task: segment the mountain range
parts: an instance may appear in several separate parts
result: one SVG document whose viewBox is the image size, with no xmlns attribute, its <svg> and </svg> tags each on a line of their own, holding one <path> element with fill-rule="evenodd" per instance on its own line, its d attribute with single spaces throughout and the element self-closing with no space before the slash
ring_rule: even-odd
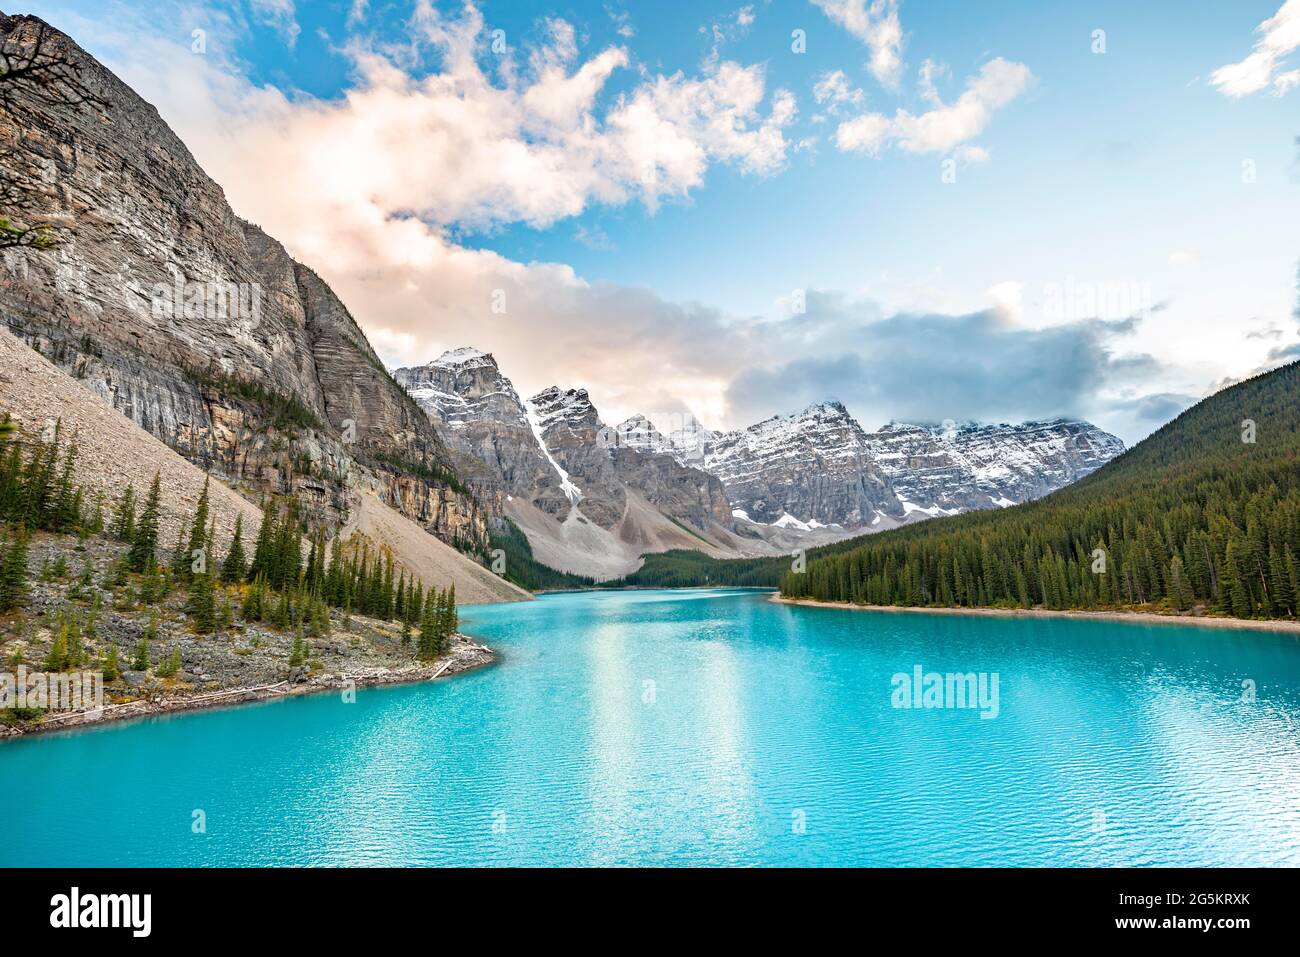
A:
<svg viewBox="0 0 1300 957">
<path fill-rule="evenodd" d="M 637 568 L 643 554 L 677 548 L 695 549 L 718 559 L 772 555 L 941 515 L 1008 506 L 1046 494 L 1082 477 L 1123 451 L 1122 441 L 1087 423 L 1062 419 L 1018 424 L 947 423 L 940 425 L 890 423 L 875 433 L 866 432 L 839 402 L 819 402 L 793 414 L 775 416 L 744 429 L 717 433 L 689 419 L 665 434 L 645 415 L 635 415 L 612 427 L 604 425 L 586 390 L 550 387 L 524 400 L 491 354 L 461 346 L 422 366 L 395 369 L 394 376 L 426 411 L 481 500 L 498 502 L 502 513 L 523 530 L 538 557 L 554 567 L 601 579 Z"/>
</svg>

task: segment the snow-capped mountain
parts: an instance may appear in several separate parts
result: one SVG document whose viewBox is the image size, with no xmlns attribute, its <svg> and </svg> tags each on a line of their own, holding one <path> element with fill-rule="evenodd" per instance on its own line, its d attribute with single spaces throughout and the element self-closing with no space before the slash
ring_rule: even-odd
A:
<svg viewBox="0 0 1300 957">
<path fill-rule="evenodd" d="M 598 577 L 618 576 L 636 568 L 643 553 L 674 548 L 700 548 L 726 558 L 751 553 L 731 548 L 730 510 L 720 480 L 647 447 L 640 451 L 620 447 L 612 430 L 605 426 L 585 390 L 550 387 L 523 401 L 491 355 L 472 348 L 452 349 L 426 365 L 395 370 L 394 376 L 423 408 L 458 457 L 457 466 L 483 500 L 494 506 L 498 518 L 508 517 L 524 531 L 537 559 L 557 568 Z"/>
<path fill-rule="evenodd" d="M 1082 478 L 1125 450 L 1122 441 L 1086 422 L 1059 419 L 1015 425 L 968 423 L 940 425 L 913 425 L 891 422 L 869 437 L 874 456 L 905 508 L 938 513 L 1007 506 L 1040 497 Z"/>
<path fill-rule="evenodd" d="M 831 525 L 879 530 L 906 521 L 983 508 L 1004 507 L 1038 497 L 1079 479 L 1123 451 L 1122 441 L 1088 423 L 1062 419 L 1013 425 L 972 423 L 935 425 L 890 423 L 876 433 L 866 433 L 839 402 L 820 402 L 792 414 L 775 416 L 742 430 L 717 434 L 689 448 L 681 448 L 638 415 L 619 427 L 620 438 L 630 448 L 654 447 L 684 461 L 692 460 L 722 480 L 733 509 L 749 521 L 792 528 Z"/>
<path fill-rule="evenodd" d="M 394 377 L 438 422 L 450 428 L 463 428 L 471 422 L 491 421 L 511 425 L 527 424 L 522 404 L 511 383 L 501 373 L 493 356 L 468 346 L 448 351 L 424 366 L 395 370 Z"/>
<path fill-rule="evenodd" d="M 805 524 L 811 521 L 854 527 L 868 525 L 878 512 L 889 511 L 894 500 L 890 486 L 875 465 L 865 433 L 840 404 L 828 402 L 811 405 L 798 413 L 774 416 L 746 429 L 720 434 L 704 446 L 702 467 L 721 478 L 733 507 L 743 510 L 754 523 L 773 524 L 787 518 Z"/>
<path fill-rule="evenodd" d="M 552 386 L 523 401 L 490 354 L 461 347 L 423 366 L 396 370 L 395 377 L 426 411 L 479 496 L 524 529 L 538 559 L 559 568 L 605 578 L 634 568 L 643 553 L 671 548 L 694 548 L 722 557 L 776 553 L 935 516 L 1012 505 L 1053 491 L 1089 473 L 1123 450 L 1121 441 L 1085 422 L 1061 420 L 1015 424 L 891 424 L 867 433 L 839 402 L 817 402 L 798 412 L 775 416 L 744 429 L 717 433 L 688 418 L 658 427 L 644 415 L 635 415 L 612 428 L 605 425 L 586 390 Z"/>
<path fill-rule="evenodd" d="M 691 416 L 678 417 L 670 433 L 664 434 L 645 415 L 635 414 L 614 428 L 614 432 L 605 436 L 606 441 L 639 451 L 670 454 L 681 463 L 699 468 L 704 460 L 706 447 L 717 438 L 718 434 L 706 428 Z"/>
<path fill-rule="evenodd" d="M 569 499 L 561 478 L 539 444 L 526 408 L 510 381 L 500 371 L 494 356 L 469 347 L 447 351 L 426 365 L 394 370 L 394 379 L 404 386 L 438 428 L 446 444 L 455 454 L 459 470 L 482 497 L 490 500 L 504 496 L 517 496 L 550 503 L 555 511 L 566 510 Z"/>
</svg>

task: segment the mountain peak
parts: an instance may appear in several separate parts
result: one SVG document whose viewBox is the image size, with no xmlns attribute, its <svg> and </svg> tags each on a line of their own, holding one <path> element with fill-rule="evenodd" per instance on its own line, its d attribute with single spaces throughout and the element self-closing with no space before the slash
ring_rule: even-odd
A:
<svg viewBox="0 0 1300 957">
<path fill-rule="evenodd" d="M 599 417 L 586 389 L 579 388 L 563 390 L 558 386 L 550 386 L 531 397 L 527 403 L 531 415 L 544 431 L 565 422 L 569 428 L 590 427 L 600 428 Z"/>
<path fill-rule="evenodd" d="M 426 364 L 429 366 L 447 368 L 460 368 L 486 366 L 497 367 L 496 361 L 492 353 L 485 353 L 473 346 L 463 346 L 445 351 L 435 359 Z"/>
<path fill-rule="evenodd" d="M 660 432 L 656 426 L 643 414 L 635 413 L 615 427 L 620 446 L 643 452 L 663 452 L 671 454 L 675 451 L 671 439 Z"/>
<path fill-rule="evenodd" d="M 848 416 L 847 410 L 843 403 L 837 400 L 829 399 L 811 402 L 800 412 L 796 415 L 823 414 L 829 413 L 839 415 Z"/>
<path fill-rule="evenodd" d="M 592 406 L 588 391 L 582 388 L 564 389 L 557 385 L 552 385 L 540 391 L 528 400 L 531 404 L 538 405 L 561 403 L 570 405 L 574 404 Z"/>
</svg>

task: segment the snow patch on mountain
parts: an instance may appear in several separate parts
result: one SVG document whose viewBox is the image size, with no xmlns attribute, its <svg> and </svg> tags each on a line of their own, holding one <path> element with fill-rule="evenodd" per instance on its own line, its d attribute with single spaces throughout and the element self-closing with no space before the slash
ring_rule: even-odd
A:
<svg viewBox="0 0 1300 957">
<path fill-rule="evenodd" d="M 554 422 L 556 414 L 554 406 L 548 406 L 546 411 L 540 411 L 533 398 L 526 401 L 524 406 L 531 429 L 543 454 L 559 478 L 562 490 L 573 506 L 577 505 L 582 496 L 581 490 L 571 480 L 568 474 L 560 465 L 547 445 L 544 435 L 545 428 Z"/>
</svg>

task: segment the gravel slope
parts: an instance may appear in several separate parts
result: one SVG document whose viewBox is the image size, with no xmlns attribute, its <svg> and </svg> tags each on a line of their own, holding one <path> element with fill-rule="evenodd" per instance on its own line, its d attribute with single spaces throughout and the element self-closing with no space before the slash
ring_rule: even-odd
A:
<svg viewBox="0 0 1300 957">
<path fill-rule="evenodd" d="M 107 501 L 116 502 L 129 484 L 134 484 L 138 501 L 142 500 L 156 471 L 161 475 L 162 500 L 159 542 L 164 551 L 172 548 L 182 524 L 187 526 L 207 475 L 0 326 L 0 416 L 7 412 L 24 431 L 38 433 L 60 420 L 65 438 L 79 445 L 74 481 L 86 487 L 89 501 L 100 490 Z M 503 580 L 444 543 L 367 492 L 358 492 L 350 499 L 351 520 L 344 530 L 345 537 L 355 530 L 393 549 L 397 564 L 418 575 L 428 587 L 443 587 L 455 581 L 459 603 L 468 604 L 530 599 L 530 594 Z M 246 549 L 251 547 L 261 521 L 261 510 L 215 478 L 210 487 L 211 511 L 217 525 L 217 555 L 224 555 L 238 514 L 243 514 Z"/>
</svg>

